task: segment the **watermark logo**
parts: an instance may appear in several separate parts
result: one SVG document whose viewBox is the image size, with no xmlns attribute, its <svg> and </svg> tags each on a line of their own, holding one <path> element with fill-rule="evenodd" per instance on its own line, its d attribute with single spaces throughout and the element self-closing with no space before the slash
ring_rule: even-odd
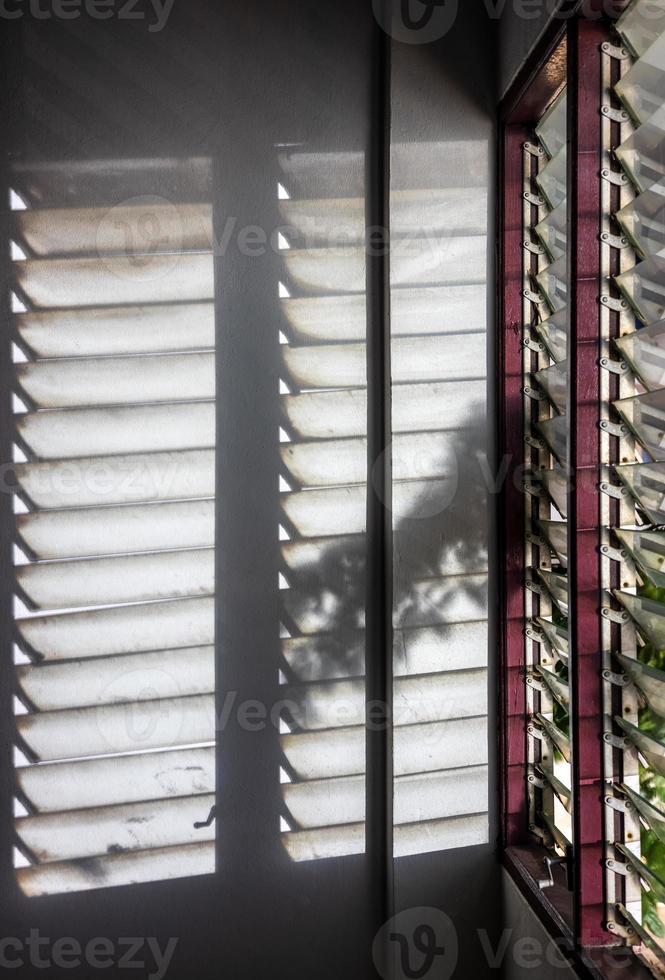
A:
<svg viewBox="0 0 665 980">
<path fill-rule="evenodd" d="M 459 951 L 457 933 L 453 922 L 442 910 L 431 907 L 414 907 L 399 913 L 384 924 L 375 937 L 372 949 L 373 961 L 380 976 L 386 980 L 449 980 L 453 975 L 457 966 Z"/>
<path fill-rule="evenodd" d="M 37 21 L 54 20 L 70 21 L 81 17 L 103 21 L 111 19 L 137 21 L 146 21 L 148 33 L 160 33 L 169 19 L 175 0 L 150 0 L 148 6 L 139 4 L 139 0 L 0 0 L 0 19 L 13 21 L 27 17 Z"/>
<path fill-rule="evenodd" d="M 141 971 L 140 976 L 153 980 L 162 980 L 168 972 L 178 941 L 175 937 L 170 937 L 163 948 L 156 937 L 121 937 L 116 940 L 100 936 L 91 939 L 85 944 L 74 937 L 62 937 L 55 939 L 41 935 L 38 929 L 31 929 L 28 936 L 24 938 L 14 936 L 0 937 L 0 967 L 2 971 L 30 967 L 39 970 L 56 969 L 71 969 L 83 966 L 95 970 L 126 970 Z"/>
<path fill-rule="evenodd" d="M 149 282 L 169 276 L 174 272 L 180 260 L 184 244 L 183 221 L 179 210 L 173 203 L 158 195 L 142 195 L 121 202 L 106 212 L 98 225 L 96 233 L 96 248 L 101 259 L 115 276 L 135 282 Z"/>
<path fill-rule="evenodd" d="M 448 33 L 456 19 L 458 11 L 458 0 L 372 0 L 374 16 L 384 31 L 393 38 L 398 41 L 410 44 L 425 44 L 438 40 Z"/>
</svg>

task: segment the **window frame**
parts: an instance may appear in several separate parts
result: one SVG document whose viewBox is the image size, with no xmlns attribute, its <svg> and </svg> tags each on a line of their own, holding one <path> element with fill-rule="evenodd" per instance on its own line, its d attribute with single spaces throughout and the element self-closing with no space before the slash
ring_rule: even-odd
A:
<svg viewBox="0 0 665 980">
<path fill-rule="evenodd" d="M 627 965 L 622 940 L 606 928 L 606 836 L 601 614 L 601 547 L 603 528 L 598 482 L 602 459 L 600 433 L 602 385 L 600 358 L 601 327 L 602 117 L 603 86 L 601 44 L 611 39 L 611 22 L 592 10 L 568 19 L 554 18 L 499 107 L 499 175 L 497 337 L 499 451 L 497 472 L 504 474 L 497 513 L 500 540 L 499 695 L 500 701 L 501 845 L 503 865 L 544 925 L 574 953 L 575 964 L 584 976 L 607 977 L 619 969 L 624 977 L 651 976 L 635 956 Z M 568 91 L 568 237 L 570 334 L 568 344 L 570 436 L 570 481 L 568 498 L 570 642 L 577 655 L 571 659 L 571 707 L 573 838 L 570 891 L 563 866 L 553 867 L 554 886 L 544 891 L 539 885 L 548 851 L 529 830 L 527 787 L 527 722 L 524 582 L 526 563 L 524 531 L 526 512 L 523 463 L 524 404 L 522 350 L 523 226 L 522 222 L 523 146 L 535 124 L 565 83 Z"/>
</svg>

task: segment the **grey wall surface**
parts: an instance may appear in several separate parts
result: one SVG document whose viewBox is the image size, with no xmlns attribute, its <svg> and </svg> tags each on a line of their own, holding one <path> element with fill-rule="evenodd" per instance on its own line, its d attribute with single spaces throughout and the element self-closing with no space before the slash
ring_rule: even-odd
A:
<svg viewBox="0 0 665 980">
<path fill-rule="evenodd" d="M 526 3 L 522 4 L 520 0 L 506 0 L 499 22 L 498 51 L 499 55 L 498 70 L 498 80 L 499 98 L 505 94 L 525 60 L 552 19 L 554 3 L 531 4 Z"/>
<path fill-rule="evenodd" d="M 568 963 L 564 954 L 545 929 L 505 870 L 502 874 L 502 895 L 504 914 L 504 932 L 502 938 L 502 966 L 504 980 L 574 980 L 579 975 Z"/>
<path fill-rule="evenodd" d="M 455 22 L 439 41 L 425 45 L 393 43 L 392 118 L 392 195 L 394 204 L 404 188 L 457 189 L 461 194 L 462 214 L 452 208 L 443 224 L 433 211 L 424 218 L 424 232 L 445 250 L 446 260 L 433 285 L 466 285 L 466 308 L 456 315 L 453 306 L 453 289 L 438 296 L 440 328 L 454 337 L 454 359 L 464 360 L 464 396 L 448 381 L 432 395 L 447 442 L 456 459 L 456 489 L 436 513 L 405 522 L 396 529 L 395 596 L 402 594 L 414 550 L 452 583 L 441 604 L 452 628 L 456 618 L 476 621 L 481 655 L 489 651 L 489 676 L 482 684 L 489 696 L 488 768 L 483 772 L 484 789 L 476 808 L 486 813 L 470 819 L 449 848 L 396 859 L 396 908 L 432 904 L 452 918 L 460 947 L 455 978 L 494 976 L 477 936 L 480 929 L 493 939 L 500 933 L 499 873 L 496 858 L 496 775 L 494 698 L 495 646 L 487 620 L 494 584 L 481 574 L 493 565 L 488 514 L 488 497 L 481 466 L 491 448 L 493 436 L 492 383 L 485 380 L 493 348 L 492 334 L 494 285 L 493 242 L 495 132 L 494 127 L 493 21 L 488 24 L 481 5 L 461 4 Z M 440 651 L 442 671 L 454 660 L 456 645 L 452 632 L 447 640 L 444 631 Z M 460 767 L 477 761 L 468 748 L 468 757 L 457 762 Z M 393 343 L 393 370 L 399 366 L 399 352 Z M 392 298 L 395 305 L 401 286 L 393 281 Z M 465 840 L 475 821 L 478 837 Z M 483 705 L 484 691 L 479 687 L 475 704 Z M 465 777 L 463 768 L 457 770 L 460 789 Z M 477 717 L 477 726 L 484 726 L 485 718 Z M 453 780 L 449 794 L 457 793 Z M 462 413 L 459 404 L 469 400 Z"/>
<path fill-rule="evenodd" d="M 371 6 L 352 0 L 248 0 L 219 3 L 192 0 L 176 5 L 163 33 L 149 35 L 138 22 L 25 23 L 26 76 L 24 127 L 12 151 L 36 160 L 205 155 L 215 159 L 217 232 L 221 236 L 226 218 L 271 232 L 280 222 L 276 183 L 289 180 L 288 163 L 304 162 L 301 199 L 362 197 L 370 127 Z M 461 187 L 480 216 L 472 258 L 482 269 L 472 280 L 478 296 L 473 334 L 487 335 L 466 378 L 486 386 L 463 426 L 454 427 L 460 479 L 458 493 L 434 529 L 444 543 L 463 544 L 480 579 L 466 589 L 466 566 L 449 546 L 440 573 L 458 577 L 441 608 L 464 595 L 473 611 L 463 616 L 480 624 L 488 672 L 480 692 L 489 695 L 477 714 L 488 733 L 475 841 L 469 842 L 463 832 L 444 849 L 416 848 L 395 858 L 396 909 L 435 906 L 452 918 L 460 947 L 456 978 L 497 976 L 478 931 L 496 948 L 502 931 L 501 878 L 496 854 L 497 822 L 494 603 L 492 531 L 480 462 L 493 456 L 493 403 L 494 190 L 497 23 L 487 17 L 483 4 L 462 4 L 454 23 L 441 39 L 424 44 L 393 43 L 393 149 L 402 161 L 395 171 L 402 189 Z M 280 731 L 249 731 L 232 718 L 218 733 L 218 874 L 30 903 L 13 889 L 10 861 L 1 865 L 2 911 L 11 935 L 25 936 L 32 927 L 49 936 L 136 936 L 179 937 L 170 978 L 231 976 L 235 980 L 363 979 L 373 975 L 368 914 L 370 884 L 362 848 L 315 860 L 290 860 L 279 823 L 284 811 Z M 286 259 L 270 250 L 257 258 L 232 247 L 216 257 L 218 363 L 218 678 L 220 710 L 226 694 L 272 706 L 281 698 L 283 598 L 280 594 L 280 426 L 285 420 L 278 386 L 283 370 L 279 333 L 289 327 L 279 291 Z M 364 594 L 361 563 L 351 566 L 358 579 L 350 583 L 347 560 L 336 560 L 310 573 L 308 611 L 319 615 L 342 582 L 349 608 L 357 612 Z M 507 15 L 500 29 L 501 85 L 504 89 L 544 24 Z M 403 552 L 436 566 L 440 556 L 429 556 L 431 523 L 421 522 L 409 532 Z M 535 927 L 507 888 L 504 923 L 528 932 Z M 91 81 L 106 71 L 108 101 L 101 112 Z M 451 263 L 445 274 L 468 282 L 466 265 Z M 343 804 L 334 792 L 326 804 L 333 817 Z M 398 565 L 395 578 L 410 587 L 408 570 Z M 469 353 L 462 330 L 457 354 Z M 442 421 L 451 407 L 443 398 L 439 407 Z M 348 532 L 344 510 L 336 534 Z M 460 228 L 452 225 L 444 230 L 455 239 Z M 11 788 L 2 811 L 10 814 Z"/>
</svg>

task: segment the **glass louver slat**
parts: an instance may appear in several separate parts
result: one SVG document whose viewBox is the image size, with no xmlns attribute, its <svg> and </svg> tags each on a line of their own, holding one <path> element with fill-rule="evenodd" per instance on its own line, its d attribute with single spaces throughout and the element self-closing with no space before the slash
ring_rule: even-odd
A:
<svg viewBox="0 0 665 980">
<path fill-rule="evenodd" d="M 634 725 L 617 715 L 614 720 L 630 741 L 638 750 L 645 759 L 650 767 L 661 776 L 665 776 L 665 744 L 650 734 L 642 731 Z"/>
<path fill-rule="evenodd" d="M 572 846 L 568 838 L 556 825 L 553 820 L 548 814 L 541 811 L 538 815 L 549 832 L 558 847 L 565 851 Z"/>
<path fill-rule="evenodd" d="M 565 707 L 569 706 L 570 700 L 569 684 L 553 672 L 538 664 L 536 667 L 537 672 L 547 686 L 552 695 L 559 703 Z"/>
<path fill-rule="evenodd" d="M 647 390 L 653 390 L 658 388 L 665 387 L 665 321 L 660 321 L 616 339 L 615 343 L 621 354 Z"/>
<path fill-rule="evenodd" d="M 567 662 L 569 653 L 569 646 L 568 631 L 562 627 L 542 617 L 536 617 L 535 621 L 538 627 L 543 631 L 550 646 L 556 652 L 557 656 Z"/>
<path fill-rule="evenodd" d="M 639 596 L 620 590 L 615 590 L 614 595 L 630 616 L 634 619 L 644 636 L 660 649 L 665 648 L 665 604 L 656 601 L 643 596 Z"/>
<path fill-rule="evenodd" d="M 642 123 L 664 104 L 665 98 L 665 34 L 659 34 L 616 85 L 615 90 L 630 113 L 638 123 Z"/>
<path fill-rule="evenodd" d="M 665 318 L 665 259 L 650 257 L 642 262 L 616 277 L 616 281 L 621 291 L 645 325 L 653 324 Z"/>
<path fill-rule="evenodd" d="M 565 200 L 567 189 L 566 149 L 565 144 L 537 175 L 536 182 L 551 209 L 554 209 Z"/>
<path fill-rule="evenodd" d="M 569 813 L 571 813 L 572 803 L 572 795 L 570 789 L 553 773 L 546 769 L 536 766 L 536 773 L 549 784 L 564 808 Z"/>
<path fill-rule="evenodd" d="M 641 395 L 621 399 L 612 403 L 622 419 L 633 433 L 638 441 L 656 462 L 665 458 L 665 388 Z"/>
<path fill-rule="evenodd" d="M 616 30 L 633 55 L 637 57 L 642 56 L 657 37 L 665 31 L 665 5 L 662 0 L 638 0 L 629 5 L 616 23 Z"/>
<path fill-rule="evenodd" d="M 567 510 L 567 500 L 568 480 L 564 471 L 558 467 L 553 469 L 538 471 L 538 479 L 551 499 L 554 505 L 565 521 Z"/>
<path fill-rule="evenodd" d="M 536 427 L 544 439 L 550 450 L 560 465 L 565 469 L 568 464 L 568 429 L 566 417 L 561 415 L 549 419 L 543 420 L 537 423 Z"/>
<path fill-rule="evenodd" d="M 560 414 L 564 414 L 566 406 L 568 369 L 567 362 L 563 361 L 536 372 L 535 377 L 538 383 L 556 409 Z"/>
<path fill-rule="evenodd" d="M 538 574 L 544 583 L 552 598 L 564 616 L 567 616 L 568 610 L 568 581 L 565 575 L 555 572 L 539 569 Z"/>
<path fill-rule="evenodd" d="M 662 180 L 665 175 L 665 105 L 659 108 L 644 122 L 616 149 L 615 154 L 618 160 L 638 191 L 643 192 Z"/>
<path fill-rule="evenodd" d="M 559 560 L 563 568 L 567 568 L 567 551 L 568 547 L 567 538 L 567 524 L 562 521 L 539 520 L 538 525 L 541 529 L 544 536 L 547 541 Z"/>
<path fill-rule="evenodd" d="M 544 147 L 550 159 L 554 158 L 566 143 L 567 113 L 567 102 L 565 89 L 556 98 L 541 119 L 536 127 L 536 135 Z"/>
<path fill-rule="evenodd" d="M 665 902 L 665 883 L 642 861 L 628 847 L 618 842 L 615 846 L 617 850 L 626 860 L 628 864 L 639 877 L 647 884 L 649 889 L 656 897 L 658 901 Z"/>
<path fill-rule="evenodd" d="M 662 843 L 665 843 L 665 814 L 651 802 L 636 792 L 629 786 L 622 784 L 620 788 L 622 792 L 632 804 L 641 817 L 647 825 L 649 829 L 653 831 Z"/>
<path fill-rule="evenodd" d="M 631 202 L 618 211 L 615 216 L 626 236 L 636 250 L 644 257 L 665 257 L 665 222 L 663 218 L 665 206 L 665 186 L 660 183 L 641 193 Z"/>
<path fill-rule="evenodd" d="M 533 718 L 541 728 L 547 735 L 559 751 L 567 762 L 571 762 L 571 752 L 570 741 L 567 735 L 558 728 L 555 724 L 540 713 L 536 713 Z"/>
<path fill-rule="evenodd" d="M 553 261 L 557 260 L 566 253 L 567 239 L 567 211 L 566 202 L 564 199 L 540 221 L 536 224 L 534 229 L 540 241 Z"/>
<path fill-rule="evenodd" d="M 656 587 L 665 588 L 665 532 L 659 531 L 637 531 L 618 529 L 615 532 L 620 541 L 643 572 Z"/>
<path fill-rule="evenodd" d="M 549 306 L 554 313 L 563 310 L 566 304 L 567 290 L 567 257 L 563 254 L 535 277 L 541 290 L 545 297 Z"/>
<path fill-rule="evenodd" d="M 665 675 L 662 671 L 644 664 L 637 660 L 617 653 L 616 657 L 625 672 L 642 693 L 649 706 L 661 717 L 665 717 Z"/>
<path fill-rule="evenodd" d="M 552 359 L 558 363 L 566 359 L 568 329 L 567 318 L 567 311 L 564 309 L 547 317 L 535 326 L 536 332 L 546 347 Z"/>
<path fill-rule="evenodd" d="M 646 515 L 650 522 L 657 524 L 665 523 L 665 463 L 649 463 L 627 464 L 614 467 L 616 474 L 624 485 L 629 491 Z"/>
</svg>

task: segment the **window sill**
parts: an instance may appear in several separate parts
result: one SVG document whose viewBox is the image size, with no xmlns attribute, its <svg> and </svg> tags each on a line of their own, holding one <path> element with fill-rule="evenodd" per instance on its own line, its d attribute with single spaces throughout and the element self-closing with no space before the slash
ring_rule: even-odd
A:
<svg viewBox="0 0 665 980">
<path fill-rule="evenodd" d="M 545 858 L 549 852 L 537 845 L 523 845 L 506 848 L 503 853 L 503 865 L 523 896 L 553 940 L 561 940 L 562 950 L 569 949 L 573 946 L 573 894 L 567 888 L 564 869 L 558 865 L 553 868 L 554 885 L 544 891 L 538 887 L 537 880 L 544 876 Z M 653 975 L 624 944 L 574 951 L 570 956 L 571 965 L 583 980 L 653 980 Z"/>
</svg>

